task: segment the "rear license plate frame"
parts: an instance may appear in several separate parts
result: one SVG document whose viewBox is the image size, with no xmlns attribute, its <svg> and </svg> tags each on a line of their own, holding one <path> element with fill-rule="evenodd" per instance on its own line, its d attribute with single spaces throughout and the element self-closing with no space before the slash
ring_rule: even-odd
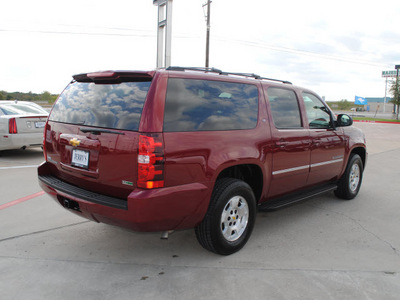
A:
<svg viewBox="0 0 400 300">
<path fill-rule="evenodd" d="M 71 159 L 71 165 L 74 166 L 80 167 L 86 169 L 90 168 L 89 167 L 89 161 L 90 155 L 89 151 L 82 150 L 78 149 L 74 149 L 72 150 Z"/>
<path fill-rule="evenodd" d="M 35 128 L 44 128 L 46 123 L 45 121 L 36 121 L 35 124 Z"/>
</svg>

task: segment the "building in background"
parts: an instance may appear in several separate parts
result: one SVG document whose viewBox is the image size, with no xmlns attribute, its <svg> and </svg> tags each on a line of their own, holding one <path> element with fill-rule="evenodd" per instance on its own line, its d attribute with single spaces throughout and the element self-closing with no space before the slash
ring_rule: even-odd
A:
<svg viewBox="0 0 400 300">
<path fill-rule="evenodd" d="M 385 103 L 385 98 L 383 97 L 365 97 L 368 102 L 368 104 L 363 106 L 366 111 L 374 112 L 383 113 L 383 112 L 390 113 L 394 112 L 395 107 L 391 102 L 390 104 L 391 99 L 390 97 L 386 97 L 386 104 Z"/>
</svg>

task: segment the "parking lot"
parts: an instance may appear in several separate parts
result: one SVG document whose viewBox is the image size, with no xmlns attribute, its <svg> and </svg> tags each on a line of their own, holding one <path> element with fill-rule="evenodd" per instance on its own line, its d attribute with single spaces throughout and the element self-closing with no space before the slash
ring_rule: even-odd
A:
<svg viewBox="0 0 400 300">
<path fill-rule="evenodd" d="M 332 192 L 279 211 L 258 213 L 254 231 L 247 245 L 238 253 L 225 257 L 206 252 L 198 243 L 193 230 L 175 232 L 166 240 L 160 240 L 160 233 L 136 233 L 119 228 L 87 221 L 72 214 L 62 208 L 41 191 L 37 181 L 36 168 L 44 159 L 40 149 L 0 152 L 1 197 L 0 202 L 0 283 L 1 299 L 232 299 L 368 299 L 399 299 L 400 291 L 400 125 L 389 124 L 355 123 L 366 133 L 369 156 L 361 190 L 357 198 L 351 201 L 338 200 Z"/>
</svg>

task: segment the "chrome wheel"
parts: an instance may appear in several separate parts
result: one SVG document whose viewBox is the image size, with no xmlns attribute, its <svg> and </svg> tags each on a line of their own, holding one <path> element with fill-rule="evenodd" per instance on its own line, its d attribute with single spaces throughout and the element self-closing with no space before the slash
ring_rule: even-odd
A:
<svg viewBox="0 0 400 300">
<path fill-rule="evenodd" d="M 349 189 L 353 192 L 355 192 L 357 190 L 360 180 L 360 170 L 359 165 L 355 163 L 355 164 L 352 165 L 349 176 Z"/>
<path fill-rule="evenodd" d="M 343 199 L 348 200 L 354 199 L 357 195 L 361 186 L 362 182 L 363 172 L 363 162 L 361 158 L 358 154 L 353 153 L 350 157 L 344 173 L 338 182 L 338 187 L 335 191 L 335 195 L 339 198 Z"/>
<path fill-rule="evenodd" d="M 222 212 L 220 223 L 222 235 L 227 241 L 232 242 L 238 240 L 246 229 L 247 227 L 249 216 L 249 208 L 247 202 L 244 197 L 238 196 L 233 196 L 227 203 L 224 208 Z"/>
<path fill-rule="evenodd" d="M 241 180 L 233 178 L 220 178 L 216 183 L 210 201 L 210 205 L 206 214 L 203 220 L 195 229 L 197 239 L 204 248 L 215 253 L 223 255 L 229 255 L 238 251 L 245 246 L 252 232 L 254 226 L 257 209 L 255 197 L 252 189 L 247 183 Z"/>
</svg>

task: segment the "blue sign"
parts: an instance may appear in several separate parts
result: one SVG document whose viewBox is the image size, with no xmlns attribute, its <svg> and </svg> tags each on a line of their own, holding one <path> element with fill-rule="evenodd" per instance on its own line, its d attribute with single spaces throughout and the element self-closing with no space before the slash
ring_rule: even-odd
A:
<svg viewBox="0 0 400 300">
<path fill-rule="evenodd" d="M 367 105 L 368 103 L 367 99 L 363 97 L 357 96 L 355 96 L 355 104 L 358 105 Z"/>
</svg>

